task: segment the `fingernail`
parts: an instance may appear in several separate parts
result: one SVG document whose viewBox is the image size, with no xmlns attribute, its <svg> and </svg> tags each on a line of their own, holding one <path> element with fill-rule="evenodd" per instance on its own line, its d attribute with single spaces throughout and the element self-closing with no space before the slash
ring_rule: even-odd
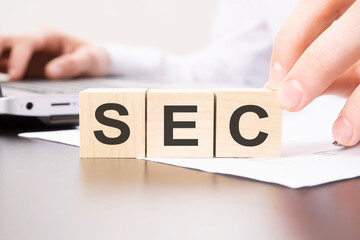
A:
<svg viewBox="0 0 360 240">
<path fill-rule="evenodd" d="M 55 77 L 61 77 L 63 73 L 63 71 L 61 67 L 57 65 L 53 64 L 54 65 L 49 66 L 49 70 L 51 74 Z"/>
<path fill-rule="evenodd" d="M 285 109 L 293 109 L 297 107 L 300 103 L 302 101 L 303 95 L 303 89 L 301 85 L 297 80 L 293 79 L 288 81 L 279 89 L 279 98 L 280 102 Z"/>
<path fill-rule="evenodd" d="M 349 143 L 353 135 L 353 130 L 351 125 L 347 118 L 343 116 L 342 116 L 338 118 L 334 124 L 333 129 L 333 135 L 336 141 L 341 144 L 344 144 Z"/>
<path fill-rule="evenodd" d="M 272 66 L 271 69 L 269 79 L 265 86 L 266 87 L 270 89 L 275 90 L 277 89 L 281 81 L 284 77 L 284 72 L 282 67 L 280 63 L 276 61 L 275 61 Z"/>
</svg>

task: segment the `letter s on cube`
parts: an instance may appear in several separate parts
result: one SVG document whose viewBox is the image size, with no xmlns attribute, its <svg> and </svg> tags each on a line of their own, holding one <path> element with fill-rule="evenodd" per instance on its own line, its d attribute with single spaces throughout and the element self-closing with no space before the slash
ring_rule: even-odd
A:
<svg viewBox="0 0 360 240">
<path fill-rule="evenodd" d="M 281 136 L 282 114 L 282 109 L 277 97 L 277 92 L 264 89 L 215 89 L 216 101 L 216 137 L 215 156 L 218 157 L 272 157 L 281 157 Z"/>
<path fill-rule="evenodd" d="M 145 121 L 146 93 L 147 89 L 123 89 L 112 88 L 110 89 L 90 89 L 80 92 L 80 117 L 79 121 L 80 125 L 80 158 L 140 158 L 145 157 Z"/>
</svg>

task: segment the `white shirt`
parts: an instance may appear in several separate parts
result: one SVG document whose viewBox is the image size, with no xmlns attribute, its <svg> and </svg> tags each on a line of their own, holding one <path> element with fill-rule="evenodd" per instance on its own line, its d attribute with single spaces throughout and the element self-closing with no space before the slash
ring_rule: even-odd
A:
<svg viewBox="0 0 360 240">
<path fill-rule="evenodd" d="M 109 54 L 111 63 L 109 75 L 115 75 L 158 79 L 172 83 L 180 82 L 185 83 L 211 84 L 220 82 L 228 85 L 261 87 L 267 81 L 272 47 L 276 34 L 296 3 L 296 0 L 219 0 L 218 7 L 210 43 L 199 51 L 186 55 L 169 55 L 156 48 L 146 47 L 133 47 L 121 45 L 107 44 L 106 48 Z"/>
</svg>

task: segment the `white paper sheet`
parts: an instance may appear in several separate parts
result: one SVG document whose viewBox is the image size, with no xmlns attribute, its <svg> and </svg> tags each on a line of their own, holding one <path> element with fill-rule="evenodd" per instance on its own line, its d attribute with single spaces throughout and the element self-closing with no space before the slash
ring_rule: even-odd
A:
<svg viewBox="0 0 360 240">
<path fill-rule="evenodd" d="M 253 158 L 231 159 L 222 158 L 206 159 L 146 159 L 151 161 L 210 172 L 239 176 L 282 185 L 293 188 L 298 188 L 317 185 L 340 180 L 352 178 L 360 176 L 360 145 L 351 148 L 337 147 L 332 145 L 332 136 L 331 131 L 332 125 L 343 105 L 345 101 L 334 97 L 326 96 L 318 99 L 307 108 L 301 112 L 297 113 L 284 113 L 283 126 L 283 147 L 282 158 L 266 159 Z M 79 134 L 78 130 L 67 130 L 63 131 L 59 131 L 31 133 L 23 133 L 19 135 L 23 137 L 37 138 L 79 146 Z"/>
<path fill-rule="evenodd" d="M 53 131 L 35 132 L 20 133 L 18 136 L 26 138 L 30 138 L 41 139 L 53 142 L 61 143 L 65 144 L 79 147 L 80 145 L 79 129 L 77 127 L 76 129 L 62 130 Z"/>
</svg>

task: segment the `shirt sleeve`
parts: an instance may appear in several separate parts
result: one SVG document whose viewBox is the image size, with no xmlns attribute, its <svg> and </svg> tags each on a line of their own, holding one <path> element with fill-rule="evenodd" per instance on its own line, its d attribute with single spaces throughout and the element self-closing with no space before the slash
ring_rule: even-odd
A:
<svg viewBox="0 0 360 240">
<path fill-rule="evenodd" d="M 259 8 L 261 0 L 254 1 L 242 0 L 220 0 L 214 24 L 211 40 L 208 44 L 198 51 L 185 55 L 174 55 L 168 54 L 158 49 L 149 47 L 135 47 L 112 44 L 105 45 L 110 57 L 111 63 L 109 74 L 115 75 L 152 78 L 172 83 L 176 83 L 180 81 L 184 84 L 188 83 L 211 84 L 228 84 L 240 86 L 261 86 L 266 82 L 268 73 L 268 66 L 270 61 L 272 44 L 272 39 L 265 20 L 264 9 Z"/>
</svg>

